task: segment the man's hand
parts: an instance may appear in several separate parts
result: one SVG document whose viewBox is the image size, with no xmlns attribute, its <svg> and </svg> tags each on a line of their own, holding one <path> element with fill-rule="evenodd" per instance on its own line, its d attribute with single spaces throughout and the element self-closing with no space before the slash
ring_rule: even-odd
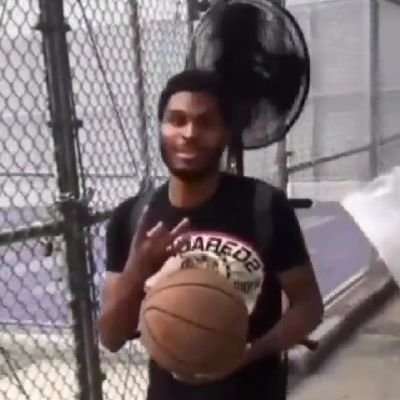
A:
<svg viewBox="0 0 400 400">
<path fill-rule="evenodd" d="M 124 270 L 123 275 L 127 274 L 142 284 L 150 277 L 155 274 L 168 259 L 178 253 L 183 243 L 182 237 L 178 240 L 188 229 L 190 224 L 187 218 L 184 219 L 170 231 L 165 226 L 161 221 L 149 230 L 145 231 L 145 223 L 147 216 L 148 210 L 146 210 L 139 224 L 138 231 L 132 241 L 129 256 Z"/>
<path fill-rule="evenodd" d="M 176 374 L 173 374 L 174 378 L 187 384 L 194 385 L 201 385 L 214 382 L 220 380 L 227 378 L 237 372 L 249 365 L 255 360 L 257 359 L 256 354 L 252 351 L 252 347 L 248 343 L 241 359 L 237 363 L 227 370 L 220 373 L 200 374 L 196 374 L 189 376 L 184 376 Z"/>
<path fill-rule="evenodd" d="M 144 286 L 147 279 L 159 270 L 168 258 L 177 253 L 182 245 L 182 241 L 176 240 L 188 230 L 189 222 L 186 218 L 170 231 L 160 222 L 150 230 L 146 229 L 148 225 L 148 208 L 139 221 L 137 230 L 131 244 L 129 254 L 122 273 L 112 279 L 104 291 L 104 298 L 102 310 L 97 324 L 101 341 L 105 347 L 112 351 L 118 351 L 126 341 L 133 337 L 138 325 L 140 309 L 144 294 Z"/>
<path fill-rule="evenodd" d="M 252 344 L 252 352 L 255 359 L 261 359 L 285 351 L 298 344 L 314 330 L 318 326 L 322 319 L 323 315 L 323 302 L 315 276 L 311 265 L 303 265 L 305 266 L 296 267 L 280 275 L 282 287 L 288 298 L 289 302 L 289 307 L 274 327 Z"/>
<path fill-rule="evenodd" d="M 144 290 L 147 294 L 152 288 L 169 275 L 181 269 L 182 263 L 182 259 L 180 255 L 170 257 L 162 266 L 159 271 L 154 274 L 149 278 L 145 282 Z"/>
</svg>

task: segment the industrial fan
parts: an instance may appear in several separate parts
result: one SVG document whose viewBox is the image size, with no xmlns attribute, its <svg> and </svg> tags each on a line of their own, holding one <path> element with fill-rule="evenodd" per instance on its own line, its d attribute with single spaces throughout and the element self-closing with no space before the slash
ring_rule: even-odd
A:
<svg viewBox="0 0 400 400">
<path fill-rule="evenodd" d="M 301 29 L 293 16 L 284 8 L 270 0 L 221 0 L 214 3 L 203 15 L 195 28 L 188 53 L 187 68 L 197 68 L 213 70 L 218 73 L 232 101 L 235 119 L 232 124 L 235 128 L 234 137 L 230 152 L 242 165 L 243 149 L 255 149 L 265 147 L 282 140 L 299 117 L 308 95 L 310 80 L 310 62 L 307 45 Z"/>
</svg>

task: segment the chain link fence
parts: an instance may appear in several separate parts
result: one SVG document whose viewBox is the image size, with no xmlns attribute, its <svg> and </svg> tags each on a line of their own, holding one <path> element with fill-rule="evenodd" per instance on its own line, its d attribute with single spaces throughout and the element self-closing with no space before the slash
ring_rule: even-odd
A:
<svg viewBox="0 0 400 400">
<path fill-rule="evenodd" d="M 369 100 L 370 70 L 369 17 L 369 1 L 357 0 L 343 1 L 335 1 L 305 4 L 292 7 L 293 11 L 304 29 L 312 56 L 312 88 L 307 107 L 288 141 L 290 184 L 292 195 L 305 194 L 313 198 L 332 199 L 339 196 L 358 182 L 367 181 L 371 173 L 370 159 L 368 150 L 343 156 L 347 153 L 369 144 L 371 140 L 371 130 L 369 124 L 370 105 Z"/>
<path fill-rule="evenodd" d="M 382 0 L 377 2 L 375 7 L 376 13 L 376 27 L 375 29 L 377 38 L 376 42 L 377 46 L 376 61 L 377 68 L 376 85 L 376 126 L 378 146 L 377 153 L 377 169 L 378 173 L 383 173 L 395 167 L 400 165 L 400 136 L 399 117 L 400 95 L 400 54 L 398 50 L 398 39 L 400 36 L 400 1 L 392 0 Z"/>
<path fill-rule="evenodd" d="M 400 2 L 395 0 L 287 0 L 287 5 L 302 27 L 309 46 L 311 57 L 311 92 L 304 111 L 286 141 L 287 163 L 284 173 L 288 179 L 288 192 L 291 197 L 306 197 L 315 200 L 314 209 L 298 211 L 312 256 L 318 280 L 326 301 L 360 278 L 365 271 L 375 265 L 378 256 L 353 221 L 341 206 L 340 201 L 348 194 L 380 174 L 400 164 L 400 136 L 398 111 L 400 80 L 399 76 L 400 60 L 397 49 L 397 40 L 399 33 Z"/>
<path fill-rule="evenodd" d="M 307 106 L 288 139 L 287 148 L 289 155 L 288 169 L 289 177 L 289 190 L 292 196 L 306 196 L 322 200 L 340 200 L 349 192 L 391 166 L 400 164 L 400 131 L 394 127 L 398 123 L 395 109 L 399 103 L 398 92 L 399 80 L 397 71 L 400 65 L 396 50 L 396 38 L 399 32 L 396 22 L 399 8 L 395 1 L 383 0 L 373 0 L 293 1 L 287 2 L 303 29 L 310 48 L 312 63 L 311 93 Z"/>
<path fill-rule="evenodd" d="M 0 107 L 1 111 L 0 128 L 0 180 L 1 184 L 0 199 L 0 290 L 2 294 L 0 302 L 0 399 L 24 399 L 47 398 L 72 399 L 78 392 L 77 380 L 73 372 L 78 364 L 73 356 L 72 320 L 67 301 L 70 292 L 62 277 L 66 267 L 62 257 L 57 256 L 50 258 L 45 257 L 48 234 L 55 243 L 61 243 L 58 213 L 54 207 L 57 188 L 55 172 L 54 145 L 47 125 L 48 119 L 46 77 L 42 51 L 41 35 L 35 28 L 39 15 L 38 5 L 20 1 L 4 1 L 0 6 Z"/>
<path fill-rule="evenodd" d="M 186 1 L 156 0 L 137 1 L 53 0 L 22 1 L 4 0 L 0 6 L 0 183 L 0 255 L 1 259 L 0 278 L 0 399 L 113 399 L 144 398 L 147 384 L 146 356 L 138 344 L 129 345 L 116 355 L 103 351 L 94 335 L 94 321 L 98 310 L 99 290 L 104 276 L 105 228 L 109 213 L 119 202 L 136 193 L 143 179 L 149 176 L 165 178 L 157 147 L 158 127 L 155 110 L 159 92 L 169 76 L 183 68 L 190 32 Z"/>
</svg>

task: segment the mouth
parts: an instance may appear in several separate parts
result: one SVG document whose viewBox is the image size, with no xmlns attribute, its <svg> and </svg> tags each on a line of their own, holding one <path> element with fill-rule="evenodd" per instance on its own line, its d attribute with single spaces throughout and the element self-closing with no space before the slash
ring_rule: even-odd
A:
<svg viewBox="0 0 400 400">
<path fill-rule="evenodd" d="M 197 159 L 199 156 L 200 155 L 198 151 L 191 150 L 187 150 L 185 151 L 177 151 L 176 154 L 177 157 L 183 160 L 190 160 Z"/>
</svg>

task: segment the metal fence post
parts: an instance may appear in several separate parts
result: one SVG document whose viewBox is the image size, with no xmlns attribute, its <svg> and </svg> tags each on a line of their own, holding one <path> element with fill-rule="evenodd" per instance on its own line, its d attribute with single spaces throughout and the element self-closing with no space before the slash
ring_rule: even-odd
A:
<svg viewBox="0 0 400 400">
<path fill-rule="evenodd" d="M 139 16 L 138 7 L 138 1 L 134 0 L 130 0 L 131 18 L 131 26 L 133 34 L 132 47 L 135 52 L 134 71 L 137 78 L 136 86 L 137 90 L 139 114 L 141 117 L 138 122 L 138 131 L 141 142 L 142 152 L 142 160 L 144 164 L 143 176 L 142 183 L 146 185 L 151 178 L 152 164 L 151 159 L 149 156 L 149 141 L 147 125 L 147 119 L 145 95 L 145 88 L 143 64 L 142 60 L 141 37 Z"/>
<path fill-rule="evenodd" d="M 366 24 L 369 28 L 368 38 L 369 50 L 368 83 L 369 98 L 368 111 L 368 120 L 371 144 L 370 153 L 370 169 L 371 179 L 378 175 L 379 171 L 379 143 L 380 139 L 379 124 L 379 101 L 378 103 L 379 89 L 378 77 L 379 69 L 379 25 L 378 27 L 379 20 L 378 16 L 379 10 L 379 5 L 377 0 L 369 0 L 368 19 L 368 23 Z"/>
<path fill-rule="evenodd" d="M 70 287 L 72 294 L 71 308 L 74 320 L 73 328 L 76 348 L 75 352 L 78 363 L 78 379 L 80 386 L 80 392 L 79 399 L 84 400 L 102 400 L 102 378 L 100 368 L 98 343 L 94 325 L 94 304 L 91 295 L 90 277 L 87 263 L 84 231 L 85 215 L 82 211 L 87 211 L 80 201 L 80 192 L 75 145 L 76 133 L 78 127 L 72 103 L 72 89 L 66 33 L 68 26 L 64 19 L 63 0 L 39 0 L 40 20 L 37 27 L 42 33 L 44 58 L 47 77 L 47 82 L 51 120 L 50 125 L 52 130 L 55 147 L 55 156 L 58 175 L 58 183 L 61 197 L 60 202 L 60 208 L 64 218 L 63 230 L 66 246 L 66 261 L 68 266 Z"/>
<path fill-rule="evenodd" d="M 277 173 L 276 180 L 276 184 L 278 187 L 286 192 L 287 191 L 288 181 L 289 179 L 287 161 L 288 161 L 287 142 L 286 135 L 281 141 L 277 143 L 276 158 L 276 164 L 277 168 L 276 169 Z M 285 0 L 273 0 L 278 4 L 283 7 L 285 6 Z"/>
<path fill-rule="evenodd" d="M 193 1 L 191 0 L 186 0 L 187 13 L 188 17 L 188 34 L 189 44 L 192 39 L 192 38 L 194 31 L 194 25 L 196 20 L 196 16 L 194 11 L 195 5 Z"/>
<path fill-rule="evenodd" d="M 276 183 L 277 187 L 278 187 L 286 192 L 288 184 L 289 179 L 288 168 L 287 164 L 288 160 L 287 141 L 285 137 L 279 142 L 277 143 L 276 158 L 276 167 L 277 165 L 276 172 L 277 170 Z"/>
<path fill-rule="evenodd" d="M 377 0 L 369 0 L 368 4 L 367 17 L 365 28 L 367 32 L 368 43 L 367 70 L 367 105 L 366 109 L 367 115 L 367 123 L 370 139 L 369 159 L 370 175 L 369 177 L 372 181 L 379 173 L 379 144 L 380 140 L 379 123 L 379 106 L 378 102 L 379 90 L 378 84 L 379 52 L 379 34 L 378 19 L 379 6 Z M 370 250 L 370 267 L 374 266 L 378 257 L 378 254 L 373 245 Z"/>
</svg>

